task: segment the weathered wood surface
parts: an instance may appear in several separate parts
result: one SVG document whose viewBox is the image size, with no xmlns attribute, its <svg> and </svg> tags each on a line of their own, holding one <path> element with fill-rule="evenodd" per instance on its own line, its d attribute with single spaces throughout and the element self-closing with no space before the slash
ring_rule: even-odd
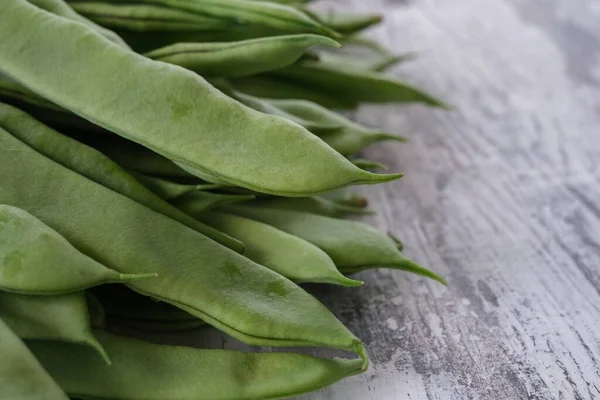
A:
<svg viewBox="0 0 600 400">
<path fill-rule="evenodd" d="M 328 2 L 338 9 L 383 12 L 386 23 L 371 34 L 398 51 L 420 51 L 421 58 L 392 72 L 423 87 L 458 107 L 450 113 L 418 107 L 365 107 L 357 116 L 362 122 L 408 135 L 410 143 L 375 145 L 364 154 L 407 174 L 401 181 L 365 190 L 379 215 L 369 222 L 398 234 L 406 242 L 406 254 L 448 278 L 449 287 L 402 272 L 381 270 L 359 274 L 367 284 L 359 288 L 317 287 L 311 289 L 366 343 L 371 357 L 370 371 L 296 400 L 441 400 L 600 399 L 600 3 L 594 0 L 339 0 Z M 154 335 L 154 340 L 233 349 L 248 348 L 216 331 L 204 330 L 202 335 Z"/>
<path fill-rule="evenodd" d="M 357 290 L 329 290 L 322 292 L 335 312 L 366 342 L 373 364 L 367 374 L 347 380 L 317 394 L 305 396 L 303 400 L 482 399 L 600 399 L 600 3 L 596 0 L 368 0 L 340 0 L 329 2 L 337 8 L 383 12 L 386 23 L 371 34 L 398 51 L 421 51 L 420 60 L 395 69 L 393 73 L 426 88 L 458 107 L 454 112 L 433 111 L 425 108 L 367 107 L 358 115 L 361 122 L 407 133 L 412 140 L 406 145 L 376 145 L 366 154 L 407 174 L 402 181 L 368 191 L 373 204 L 381 213 L 371 221 L 381 228 L 397 232 L 407 244 L 406 253 L 449 278 L 449 289 L 429 281 L 395 271 L 368 272 L 359 276 L 368 283 Z"/>
</svg>

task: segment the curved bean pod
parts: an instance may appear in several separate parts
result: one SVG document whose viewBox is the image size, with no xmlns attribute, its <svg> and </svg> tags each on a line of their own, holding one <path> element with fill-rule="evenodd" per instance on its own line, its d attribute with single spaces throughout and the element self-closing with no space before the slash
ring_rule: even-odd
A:
<svg viewBox="0 0 600 400">
<path fill-rule="evenodd" d="M 181 66 L 206 77 L 233 77 L 248 76 L 284 67 L 292 64 L 298 60 L 310 46 L 323 45 L 339 47 L 338 43 L 327 37 L 310 34 L 303 35 L 291 35 L 270 37 L 233 42 L 215 43 L 179 43 L 144 53 L 151 59 Z"/>
<path fill-rule="evenodd" d="M 322 304 L 286 278 L 228 249 L 175 221 L 82 176 L 48 159 L 0 129 L 0 203 L 12 204 L 28 210 L 58 231 L 78 248 L 104 264 L 124 273 L 134 274 L 149 270 L 157 272 L 159 277 L 133 282 L 128 286 L 137 292 L 174 305 L 248 344 L 264 346 L 317 346 L 352 351 L 361 356 L 363 367 L 367 366 L 366 354 L 360 341 L 345 328 Z M 54 182 L 62 182 L 58 187 Z"/>
<path fill-rule="evenodd" d="M 277 197 L 256 199 L 246 204 L 276 209 L 293 211 L 297 211 L 316 214 L 336 218 L 340 218 L 349 215 L 358 215 L 373 214 L 373 212 L 362 207 L 358 207 L 341 204 L 322 196 L 313 196 L 315 197 L 297 198 L 285 198 Z"/>
<path fill-rule="evenodd" d="M 212 175 L 233 184 L 261 192 L 289 196 L 310 195 L 351 184 L 376 183 L 397 179 L 398 175 L 379 175 L 360 170 L 317 138 L 306 134 L 306 130 L 281 118 L 256 112 L 227 97 L 195 74 L 182 68 L 150 60 L 119 47 L 98 35 L 92 34 L 86 26 L 42 11 L 23 0 L 15 0 L 6 6 L 0 16 L 0 36 L 6 38 L 0 45 L 0 69 L 39 94 L 95 123 L 156 151 L 201 177 Z M 53 54 L 39 63 L 39 54 Z M 29 26 L 27 30 L 19 29 L 23 24 Z M 21 51 L 26 44 L 28 52 Z M 115 107 L 115 98 L 120 106 Z"/>
<path fill-rule="evenodd" d="M 373 228 L 361 222 L 336 219 L 318 215 L 300 212 L 274 209 L 252 205 L 234 205 L 224 208 L 229 212 L 266 223 L 284 231 L 304 239 L 325 251 L 331 258 L 342 273 L 348 274 L 379 267 L 398 269 L 426 276 L 444 284 L 444 280 L 436 274 L 420 266 L 402 255 L 393 241 Z"/>
<path fill-rule="evenodd" d="M 34 340 L 51 340 L 89 346 L 95 350 L 104 360 L 109 365 L 110 360 L 106 352 L 92 334 L 89 314 L 84 292 L 77 292 L 53 296 L 35 296 L 10 293 L 0 291 L 0 317 L 21 339 Z"/>
<path fill-rule="evenodd" d="M 84 2 L 71 2 L 72 8 L 79 13 L 104 26 L 114 29 L 121 29 L 140 32 L 150 32 L 157 31 L 161 32 L 182 31 L 225 30 L 238 23 L 203 16 L 161 5 L 145 4 L 117 4 L 102 2 L 86 1 Z"/>
<path fill-rule="evenodd" d="M 117 35 L 116 33 L 97 24 L 74 11 L 67 3 L 62 0 L 27 0 L 31 3 L 47 11 L 66 18 L 85 24 L 95 31 L 109 40 L 124 48 L 129 49 L 129 47 L 122 38 Z"/>
<path fill-rule="evenodd" d="M 222 188 L 222 185 L 202 183 L 203 184 L 182 184 L 170 181 L 165 179 L 153 177 L 141 174 L 137 172 L 131 171 L 131 175 L 147 188 L 161 198 L 165 200 L 170 201 L 192 192 L 216 189 Z"/>
<path fill-rule="evenodd" d="M 112 367 L 97 361 L 84 349 L 60 343 L 31 343 L 30 347 L 43 365 L 66 392 L 74 396 L 99 400 L 241 400 L 272 399 L 292 396 L 322 388 L 343 378 L 360 372 L 361 365 L 354 360 L 322 359 L 295 353 L 247 353 L 225 350 L 208 350 L 177 346 L 158 345 L 98 332 L 98 339 L 112 356 Z"/>
<path fill-rule="evenodd" d="M 338 12 L 323 12 L 317 13 L 311 12 L 311 14 L 315 14 L 319 21 L 333 30 L 345 35 L 350 35 L 366 29 L 378 24 L 382 21 L 382 16 L 377 14 L 362 14 Z"/>
<path fill-rule="evenodd" d="M 193 213 L 198 219 L 246 243 L 246 249 L 244 256 L 296 282 L 302 283 L 307 282 L 336 284 L 351 287 L 359 286 L 363 283 L 347 278 L 340 273 L 331 259 L 320 249 L 304 240 L 262 223 L 246 218 L 235 215 L 217 212 Z"/>
<path fill-rule="evenodd" d="M 57 294 L 73 292 L 105 283 L 127 282 L 156 276 L 156 274 L 138 273 L 124 274 L 108 268 L 80 252 L 55 231 L 24 210 L 0 203 L 0 290 L 25 294 Z"/>
<path fill-rule="evenodd" d="M 304 119 L 318 123 L 339 124 L 341 128 L 324 132 L 319 135 L 323 141 L 342 154 L 347 155 L 358 153 L 360 150 L 369 145 L 377 142 L 390 140 L 394 141 L 405 142 L 406 138 L 397 135 L 368 128 L 324 107 L 306 100 L 296 100 L 285 99 L 281 100 L 268 100 L 269 103 L 288 113 Z"/>
<path fill-rule="evenodd" d="M 108 158 L 102 154 L 45 126 L 20 110 L 5 104 L 0 103 L 0 126 L 17 138 L 46 156 L 61 164 L 114 191 L 124 195 L 154 210 L 172 218 L 226 246 L 239 252 L 243 251 L 244 246 L 236 240 L 225 235 L 187 216 L 152 193 Z"/>
<path fill-rule="evenodd" d="M 151 0 L 145 2 L 148 4 L 161 6 L 200 15 L 228 21 L 233 21 L 239 24 L 266 26 L 284 32 L 297 33 L 315 33 L 333 37 L 340 37 L 337 33 L 300 11 L 292 7 L 280 4 L 268 2 L 254 2 L 243 0 Z M 127 4 L 129 0 L 117 0 L 112 2 Z M 73 5 L 80 0 L 70 0 Z"/>
<path fill-rule="evenodd" d="M 214 193 L 203 191 L 195 191 L 186 194 L 171 201 L 172 204 L 187 214 L 195 217 L 199 213 L 211 210 L 217 207 L 229 204 L 248 201 L 254 199 L 256 195 L 232 194 L 226 194 Z"/>
<path fill-rule="evenodd" d="M 333 95 L 327 92 L 281 77 L 264 74 L 255 76 L 232 79 L 231 83 L 235 89 L 246 94 L 266 99 L 296 99 L 307 100 L 328 108 L 344 110 L 358 108 L 359 102 Z"/>
<path fill-rule="evenodd" d="M 9 327 L 0 318 L 0 354 L 2 354 L 2 362 L 0 362 L 0 388 L 3 398 L 10 399 L 24 400 L 28 399 L 45 400 L 69 400 L 69 398 L 54 381 L 27 347 Z"/>
<path fill-rule="evenodd" d="M 423 92 L 394 78 L 388 77 L 378 73 L 353 67 L 343 63 L 338 63 L 307 60 L 279 70 L 270 72 L 274 76 L 286 78 L 344 99 L 348 101 L 375 103 L 402 103 L 417 102 L 436 107 L 449 108 L 446 104 Z"/>
</svg>

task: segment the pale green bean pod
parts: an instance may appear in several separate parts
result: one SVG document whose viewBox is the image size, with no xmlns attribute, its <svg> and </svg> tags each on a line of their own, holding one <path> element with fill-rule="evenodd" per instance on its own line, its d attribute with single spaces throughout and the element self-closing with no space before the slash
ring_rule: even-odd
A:
<svg viewBox="0 0 600 400">
<path fill-rule="evenodd" d="M 373 228 L 361 222 L 336 219 L 314 214 L 284 210 L 280 210 L 250 204 L 227 206 L 224 210 L 262 222 L 304 239 L 320 248 L 328 254 L 342 273 L 349 274 L 380 267 L 397 269 L 407 271 L 426 276 L 445 284 L 444 280 L 436 274 L 406 258 L 397 249 L 393 241 Z"/>
</svg>

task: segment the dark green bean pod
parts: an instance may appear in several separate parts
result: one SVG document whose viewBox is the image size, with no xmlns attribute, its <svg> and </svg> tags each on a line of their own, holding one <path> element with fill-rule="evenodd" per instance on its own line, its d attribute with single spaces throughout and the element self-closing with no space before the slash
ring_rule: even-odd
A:
<svg viewBox="0 0 600 400">
<path fill-rule="evenodd" d="M 331 258 L 342 273 L 349 274 L 380 267 L 397 269 L 411 272 L 425 276 L 445 284 L 443 278 L 406 258 L 397 249 L 393 241 L 373 228 L 361 222 L 336 219 L 318 215 L 294 211 L 280 210 L 254 205 L 233 205 L 225 208 L 227 211 L 266 223 L 291 234 L 304 239 L 325 251 Z"/>
<path fill-rule="evenodd" d="M 373 169 L 387 170 L 388 168 L 385 164 L 378 162 L 370 160 L 356 158 L 358 159 L 351 159 L 354 165 L 355 165 L 362 169 L 375 170 Z"/>
<path fill-rule="evenodd" d="M 14 293 L 48 295 L 70 293 L 105 283 L 125 282 L 154 277 L 154 273 L 120 273 L 101 264 L 80 252 L 58 233 L 27 212 L 19 208 L 4 204 L 0 200 L 0 290 Z"/>
<path fill-rule="evenodd" d="M 30 351 L 27 347 L 9 327 L 0 318 L 0 352 L 1 356 L 0 369 L 0 393 L 3 399 L 12 400 L 70 400 L 67 396 Z"/>
<path fill-rule="evenodd" d="M 333 30 L 342 34 L 347 35 L 355 34 L 356 33 L 378 24 L 382 21 L 382 16 L 377 14 L 365 14 L 336 12 L 323 12 L 317 13 L 311 12 L 311 15 L 315 15 L 319 21 Z"/>
<path fill-rule="evenodd" d="M 364 215 L 373 214 L 373 212 L 362 207 L 357 207 L 339 203 L 322 196 L 315 196 L 303 198 L 291 198 L 273 197 L 257 199 L 247 203 L 248 204 L 276 209 L 311 213 L 336 218 L 341 218 L 350 215 Z"/>
<path fill-rule="evenodd" d="M 27 0 L 31 3 L 47 11 L 68 19 L 83 23 L 85 24 L 98 33 L 106 38 L 122 47 L 129 49 L 129 47 L 122 38 L 121 38 L 115 33 L 97 24 L 74 11 L 67 3 L 62 0 Z"/>
<path fill-rule="evenodd" d="M 246 94 L 267 99 L 294 99 L 307 100 L 328 108 L 343 110 L 356 109 L 360 103 L 353 100 L 344 98 L 289 79 L 265 74 L 255 76 L 232 79 L 231 82 L 235 89 Z"/>
<path fill-rule="evenodd" d="M 122 273 L 133 274 L 151 270 L 157 273 L 158 277 L 134 282 L 127 286 L 140 293 L 173 304 L 238 339 L 252 345 L 267 346 L 316 346 L 356 352 L 362 359 L 351 361 L 358 372 L 367 368 L 366 353 L 360 341 L 319 302 L 288 279 L 226 248 L 177 222 L 72 171 L 38 153 L 0 128 L 0 202 L 20 207 L 29 211 L 59 232 L 82 251 L 106 265 Z"/>
<path fill-rule="evenodd" d="M 352 287 L 358 286 L 363 283 L 347 278 L 338 271 L 335 264 L 322 250 L 302 239 L 284 232 L 273 227 L 253 220 L 235 215 L 217 212 L 192 214 L 202 221 L 244 242 L 246 246 L 244 256 L 298 283 L 326 283 Z"/>
<path fill-rule="evenodd" d="M 192 191 L 171 201 L 171 204 L 188 214 L 192 216 L 196 216 L 199 213 L 211 210 L 217 207 L 235 203 L 248 201 L 254 199 L 256 195 L 238 194 L 229 194 L 213 193 L 206 191 Z"/>
<path fill-rule="evenodd" d="M 95 338 L 92 332 L 89 313 L 84 292 L 76 292 L 68 294 L 51 296 L 37 296 L 9 293 L 0 291 L 0 317 L 21 339 L 34 340 L 53 340 L 89 346 L 96 350 L 106 363 L 110 364 L 109 357 L 101 345 Z"/>
<path fill-rule="evenodd" d="M 161 5 L 150 4 L 116 4 L 104 2 L 87 1 L 83 2 L 71 2 L 72 9 L 102 25 L 112 29 L 139 32 L 150 32 L 207 31 L 229 29 L 237 23 L 224 20 L 207 17 L 189 12 Z"/>
<path fill-rule="evenodd" d="M 115 287 L 102 286 L 93 288 L 93 292 L 109 317 L 132 320 L 155 321 L 173 322 L 188 321 L 196 321 L 198 318 L 172 305 L 137 293 L 128 288 L 123 285 L 119 285 Z"/>
<path fill-rule="evenodd" d="M 197 75 L 182 68 L 150 60 L 123 49 L 98 35 L 92 34 L 86 26 L 43 11 L 23 0 L 14 0 L 8 4 L 0 15 L 0 36 L 6 38 L 0 45 L 0 70 L 56 103 L 95 123 L 143 145 L 176 162 L 186 170 L 204 179 L 211 176 L 235 185 L 266 193 L 288 196 L 306 196 L 348 185 L 384 182 L 397 179 L 398 175 L 379 175 L 360 170 L 316 137 L 307 134 L 305 129 L 282 118 L 256 112 L 227 97 Z M 23 24 L 29 26 L 27 30 L 19 29 Z M 243 4 L 260 4 L 242 0 Z M 28 52 L 21 51 L 26 44 Z"/>
<path fill-rule="evenodd" d="M 181 66 L 197 73 L 205 77 L 235 77 L 248 76 L 285 67 L 297 61 L 310 46 L 323 45 L 339 47 L 338 43 L 327 37 L 310 34 L 294 35 L 278 36 L 233 42 L 213 43 L 179 43 L 144 53 L 151 59 Z"/>
<path fill-rule="evenodd" d="M 59 163 L 114 191 L 124 195 L 154 210 L 172 218 L 224 245 L 242 253 L 244 247 L 241 243 L 191 218 L 153 194 L 134 178 L 109 159 L 102 154 L 45 126 L 20 110 L 5 104 L 0 103 L 0 126 L 39 152 Z"/>
<path fill-rule="evenodd" d="M 142 184 L 151 191 L 164 200 L 170 201 L 192 192 L 218 189 L 223 187 L 222 185 L 202 183 L 198 184 L 183 184 L 167 180 L 166 179 L 153 177 L 141 174 L 137 172 L 131 171 L 130 173 Z"/>
<path fill-rule="evenodd" d="M 421 91 L 399 80 L 374 72 L 350 66 L 346 63 L 339 63 L 308 60 L 268 73 L 281 78 L 285 78 L 342 99 L 349 101 L 369 103 L 406 103 L 417 102 L 436 107 L 449 108 L 444 103 Z"/>
<path fill-rule="evenodd" d="M 271 104 L 281 110 L 300 118 L 317 123 L 339 124 L 341 128 L 324 132 L 319 134 L 320 138 L 341 154 L 348 155 L 357 153 L 365 147 L 376 142 L 392 140 L 393 141 L 405 142 L 406 138 L 397 135 L 368 128 L 324 107 L 306 100 L 296 100 L 285 99 L 281 100 L 266 100 Z"/>
<path fill-rule="evenodd" d="M 152 0 L 146 3 L 158 6 L 184 11 L 189 13 L 221 20 L 230 21 L 240 24 L 266 26 L 283 32 L 296 33 L 313 33 L 322 34 L 333 37 L 340 37 L 337 33 L 309 17 L 304 13 L 292 7 L 280 4 L 268 2 L 255 2 L 244 0 L 229 0 L 225 2 L 221 0 Z M 130 0 L 112 0 L 111 2 L 117 4 L 129 4 Z M 80 3 L 80 0 L 71 0 L 70 4 Z"/>
<path fill-rule="evenodd" d="M 30 348 L 53 378 L 72 396 L 85 399 L 104 400 L 247 400 L 286 398 L 319 389 L 360 371 L 360 367 L 354 360 L 322 359 L 295 353 L 247 353 L 225 350 L 208 350 L 177 346 L 158 345 L 98 332 L 98 339 L 111 355 L 113 364 L 109 366 L 94 359 L 86 349 L 60 343 L 42 342 L 31 343 Z"/>
</svg>

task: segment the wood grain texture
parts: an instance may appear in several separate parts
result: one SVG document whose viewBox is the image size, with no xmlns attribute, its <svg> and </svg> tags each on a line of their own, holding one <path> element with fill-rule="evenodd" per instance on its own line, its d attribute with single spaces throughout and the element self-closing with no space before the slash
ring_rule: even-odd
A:
<svg viewBox="0 0 600 400">
<path fill-rule="evenodd" d="M 406 244 L 406 254 L 448 278 L 449 288 L 419 277 L 395 271 L 382 270 L 358 274 L 367 284 L 359 288 L 314 287 L 310 288 L 367 344 L 372 364 L 368 372 L 297 400 L 426 400 L 600 399 L 600 3 L 596 0 L 339 0 L 320 4 L 325 8 L 383 12 L 386 22 L 370 34 L 399 52 L 418 51 L 421 59 L 397 68 L 392 74 L 417 84 L 458 107 L 450 113 L 421 107 L 364 107 L 358 115 L 359 121 L 410 136 L 410 143 L 375 145 L 364 154 L 406 174 L 402 181 L 364 190 L 379 215 L 369 221 L 378 227 L 398 234 Z M 181 335 L 175 342 L 222 348 L 246 348 L 237 342 L 214 331 L 205 331 L 201 344 L 197 336 Z M 157 334 L 155 341 L 173 341 Z"/>
</svg>

